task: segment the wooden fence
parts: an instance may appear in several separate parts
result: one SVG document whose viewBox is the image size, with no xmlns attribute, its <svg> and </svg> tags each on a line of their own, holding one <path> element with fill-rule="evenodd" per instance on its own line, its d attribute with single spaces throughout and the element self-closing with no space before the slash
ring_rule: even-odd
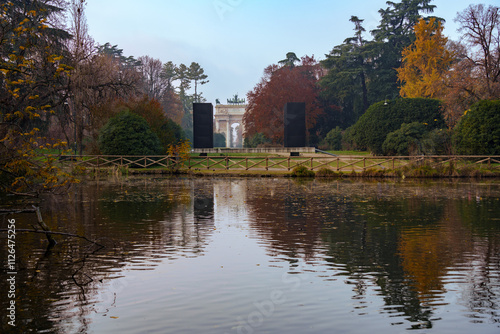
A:
<svg viewBox="0 0 500 334">
<path fill-rule="evenodd" d="M 326 157 L 321 156 L 307 157 L 266 157 L 250 156 L 246 157 L 234 156 L 193 156 L 184 161 L 172 156 L 113 156 L 97 155 L 95 156 L 62 156 L 60 161 L 65 164 L 69 163 L 78 166 L 89 168 L 124 167 L 143 169 L 153 169 L 162 168 L 171 169 L 208 170 L 250 170 L 271 171 L 284 170 L 289 171 L 298 166 L 304 166 L 311 170 L 318 170 L 322 168 L 327 168 L 338 172 L 365 171 L 369 169 L 390 169 L 395 170 L 408 165 L 427 164 L 434 166 L 454 164 L 456 166 L 470 165 L 491 170 L 500 170 L 500 156 L 348 156 Z"/>
</svg>

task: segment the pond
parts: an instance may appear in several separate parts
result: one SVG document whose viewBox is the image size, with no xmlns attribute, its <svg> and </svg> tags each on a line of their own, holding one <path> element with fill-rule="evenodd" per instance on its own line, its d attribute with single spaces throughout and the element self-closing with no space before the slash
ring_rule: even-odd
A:
<svg viewBox="0 0 500 334">
<path fill-rule="evenodd" d="M 50 250 L 43 234 L 18 233 L 16 240 L 16 327 L 9 326 L 7 316 L 2 316 L 1 333 L 367 333 L 401 333 L 411 330 L 417 333 L 500 333 L 500 181 L 447 181 L 326 181 L 316 180 L 300 181 L 282 178 L 170 178 L 130 177 L 114 179 L 86 181 L 64 196 L 43 198 L 43 218 L 52 230 L 85 236 L 103 246 L 75 237 L 55 235 L 58 244 Z M 36 216 L 27 212 L 1 217 L 3 229 L 14 218 L 18 230 L 36 225 Z M 7 233 L 1 237 L 3 278 L 7 276 Z M 9 307 L 7 279 L 0 281 L 2 311 Z"/>
</svg>

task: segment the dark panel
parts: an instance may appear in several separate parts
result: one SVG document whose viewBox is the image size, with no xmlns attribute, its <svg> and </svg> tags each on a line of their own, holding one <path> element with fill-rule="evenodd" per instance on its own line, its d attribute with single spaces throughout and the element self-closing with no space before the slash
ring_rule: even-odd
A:
<svg viewBox="0 0 500 334">
<path fill-rule="evenodd" d="M 193 103 L 193 148 L 213 148 L 213 105 L 210 103 Z"/>
<path fill-rule="evenodd" d="M 306 126 L 305 107 L 305 103 L 297 103 L 287 103 L 284 108 L 284 147 L 306 147 Z"/>
</svg>

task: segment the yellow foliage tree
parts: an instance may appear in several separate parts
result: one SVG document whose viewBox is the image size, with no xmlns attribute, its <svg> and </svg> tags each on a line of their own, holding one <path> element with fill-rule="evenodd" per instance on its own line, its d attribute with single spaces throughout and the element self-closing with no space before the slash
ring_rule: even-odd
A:
<svg viewBox="0 0 500 334">
<path fill-rule="evenodd" d="M 454 59 L 454 55 L 446 46 L 448 39 L 442 35 L 443 27 L 441 23 L 434 18 L 431 18 L 427 21 L 421 18 L 414 28 L 416 39 L 414 43 L 402 51 L 403 62 L 401 67 L 397 69 L 399 81 L 402 83 L 400 90 L 400 96 L 412 98 L 418 97 L 427 98 L 438 98 L 444 95 L 446 75 Z"/>
<path fill-rule="evenodd" d="M 58 152 L 66 146 L 65 142 L 53 140 L 42 136 L 39 127 L 47 124 L 58 96 L 65 93 L 69 74 L 71 68 L 64 64 L 63 58 L 56 53 L 58 41 L 46 32 L 51 30 L 46 23 L 49 13 L 47 4 L 37 1 L 30 2 L 30 6 L 17 7 L 15 3 L 9 1 L 0 5 L 0 73 L 0 190 L 18 194 L 31 195 L 61 187 L 69 183 L 72 179 L 70 175 L 62 170 L 58 163 L 57 155 L 52 153 Z"/>
</svg>

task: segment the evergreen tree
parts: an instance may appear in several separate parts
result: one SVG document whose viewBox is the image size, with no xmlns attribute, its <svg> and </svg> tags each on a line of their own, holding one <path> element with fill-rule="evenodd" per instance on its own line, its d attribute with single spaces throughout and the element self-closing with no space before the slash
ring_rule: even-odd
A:
<svg viewBox="0 0 500 334">
<path fill-rule="evenodd" d="M 402 51 L 416 40 L 413 28 L 418 22 L 422 16 L 421 13 L 432 13 L 436 6 L 430 4 L 433 0 L 403 0 L 398 3 L 387 1 L 388 8 L 384 9 L 380 9 L 381 20 L 379 26 L 371 32 L 374 38 L 372 48 L 374 57 L 372 66 L 376 69 L 371 78 L 372 95 L 377 96 L 381 99 L 388 96 L 393 98 L 399 95 L 398 81 L 396 69 L 400 67 L 402 62 Z M 443 19 L 437 18 L 438 21 L 444 21 Z"/>
<path fill-rule="evenodd" d="M 201 102 L 201 95 L 202 94 L 198 95 L 198 84 L 203 85 L 209 82 L 209 80 L 205 80 L 209 77 L 204 73 L 204 71 L 198 63 L 192 62 L 189 68 L 188 74 L 188 78 L 194 82 L 195 93 L 193 99 L 194 102 Z"/>
<path fill-rule="evenodd" d="M 369 105 L 367 82 L 368 74 L 370 70 L 370 63 L 366 60 L 369 56 L 367 46 L 368 42 L 362 37 L 365 30 L 362 25 L 363 20 L 353 15 L 350 20 L 355 26 L 355 36 L 345 39 L 344 43 L 335 47 L 321 64 L 328 70 L 328 74 L 322 78 L 320 83 L 323 89 L 322 93 L 322 97 L 331 104 L 340 106 L 342 109 L 339 114 L 338 125 L 345 128 L 352 124 L 365 112 Z"/>
</svg>

